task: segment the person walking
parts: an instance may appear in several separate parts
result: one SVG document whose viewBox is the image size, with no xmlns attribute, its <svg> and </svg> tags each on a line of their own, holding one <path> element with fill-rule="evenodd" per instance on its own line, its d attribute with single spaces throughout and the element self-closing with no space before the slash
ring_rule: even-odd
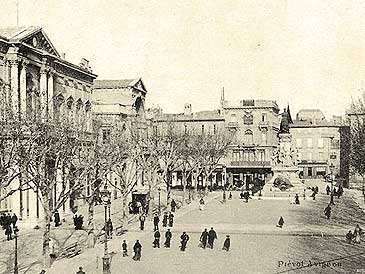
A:
<svg viewBox="0 0 365 274">
<path fill-rule="evenodd" d="M 226 193 L 227 192 L 223 191 L 223 203 L 227 202 L 226 201 Z"/>
<path fill-rule="evenodd" d="M 230 237 L 231 236 L 227 235 L 223 245 L 223 248 L 222 249 L 228 252 L 230 247 Z"/>
<path fill-rule="evenodd" d="M 281 216 L 278 222 L 277 227 L 282 228 L 284 224 L 284 220 L 282 216 Z"/>
<path fill-rule="evenodd" d="M 58 210 L 56 210 L 54 214 L 54 219 L 55 227 L 58 227 L 60 224 L 60 216 Z"/>
<path fill-rule="evenodd" d="M 346 239 L 347 243 L 351 244 L 353 240 L 354 236 L 353 238 L 353 234 L 351 230 L 349 230 L 349 231 L 346 235 Z"/>
<path fill-rule="evenodd" d="M 12 222 L 13 228 L 13 230 L 16 226 L 16 222 L 17 224 L 18 218 L 17 216 L 14 212 L 10 220 L 11 224 Z"/>
<path fill-rule="evenodd" d="M 244 193 L 244 198 L 246 203 L 248 203 L 248 201 L 250 197 L 249 193 L 250 192 L 246 191 Z"/>
<path fill-rule="evenodd" d="M 138 261 L 140 261 L 141 257 L 141 254 L 142 246 L 139 241 L 140 240 L 136 240 L 136 242 L 133 247 L 134 254 L 133 259 L 133 260 Z"/>
<path fill-rule="evenodd" d="M 206 247 L 209 233 L 208 233 L 207 229 L 204 229 L 204 230 L 201 235 L 200 237 L 200 241 L 203 249 L 207 248 Z"/>
<path fill-rule="evenodd" d="M 154 235 L 153 248 L 160 248 L 160 239 L 161 235 L 159 231 L 157 229 L 154 233 Z"/>
<path fill-rule="evenodd" d="M 232 200 L 232 193 L 230 192 L 229 191 L 229 195 L 228 199 L 231 200 Z"/>
<path fill-rule="evenodd" d="M 199 202 L 199 210 L 202 210 L 200 211 L 204 210 L 205 202 L 203 198 L 201 198 Z"/>
<path fill-rule="evenodd" d="M 172 199 L 170 204 L 171 208 L 171 211 L 174 212 L 175 212 L 177 204 L 176 203 L 174 199 Z"/>
<path fill-rule="evenodd" d="M 144 231 L 142 230 L 144 230 L 145 216 L 144 214 L 140 214 L 139 218 L 140 224 L 140 230 Z"/>
<path fill-rule="evenodd" d="M 163 222 L 162 220 L 163 227 L 167 227 L 168 219 L 168 214 L 166 211 L 163 216 Z"/>
<path fill-rule="evenodd" d="M 208 244 L 211 249 L 213 249 L 213 247 L 215 239 L 217 239 L 217 235 L 212 226 L 210 230 L 208 233 Z"/>
<path fill-rule="evenodd" d="M 123 240 L 122 247 L 122 255 L 123 257 L 127 257 L 128 255 L 127 245 L 126 240 Z"/>
<path fill-rule="evenodd" d="M 158 214 L 155 214 L 153 221 L 154 225 L 154 231 L 160 230 L 159 229 L 159 227 L 158 227 L 160 219 L 159 220 Z"/>
<path fill-rule="evenodd" d="M 355 228 L 353 236 L 355 243 L 359 244 L 361 242 L 361 238 L 362 230 L 358 224 L 357 224 Z"/>
<path fill-rule="evenodd" d="M 325 209 L 324 208 L 324 213 L 328 220 L 329 218 L 330 220 L 331 214 L 331 207 L 329 203 Z"/>
<path fill-rule="evenodd" d="M 108 237 L 111 238 L 112 238 L 113 230 L 113 225 L 111 220 L 110 217 L 106 223 L 106 232 Z"/>
<path fill-rule="evenodd" d="M 187 244 L 188 240 L 189 242 L 189 237 L 187 233 L 185 232 L 184 231 L 180 237 L 181 241 L 181 245 L 180 249 L 181 251 L 185 251 Z"/>
<path fill-rule="evenodd" d="M 169 227 L 173 227 L 174 220 L 174 216 L 171 212 L 169 215 Z"/>
<path fill-rule="evenodd" d="M 87 274 L 83 271 L 83 267 L 80 266 L 78 272 L 77 270 L 76 274 Z"/>
<path fill-rule="evenodd" d="M 10 224 L 8 223 L 7 222 L 5 229 L 5 234 L 7 237 L 7 241 L 13 240 L 12 239 L 12 229 Z"/>
<path fill-rule="evenodd" d="M 167 231 L 165 233 L 165 238 L 164 247 L 169 248 L 170 248 L 170 247 L 171 242 L 172 234 L 170 230 L 171 229 L 167 229 Z"/>
<path fill-rule="evenodd" d="M 300 203 L 299 199 L 299 195 L 297 194 L 295 194 L 295 204 L 299 205 Z"/>
<path fill-rule="evenodd" d="M 330 195 L 331 189 L 330 191 L 330 187 L 328 184 L 326 187 L 326 194 L 329 195 Z"/>
</svg>

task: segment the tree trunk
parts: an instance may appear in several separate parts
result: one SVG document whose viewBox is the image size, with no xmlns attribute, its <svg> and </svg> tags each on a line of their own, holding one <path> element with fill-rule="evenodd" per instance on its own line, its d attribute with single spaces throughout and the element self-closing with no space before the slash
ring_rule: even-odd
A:
<svg viewBox="0 0 365 274">
<path fill-rule="evenodd" d="M 124 193 L 122 193 L 122 220 L 123 228 L 125 228 L 128 224 L 128 203 L 127 205 L 128 199 L 127 201 L 128 195 Z"/>
<path fill-rule="evenodd" d="M 170 202 L 171 198 L 171 180 L 172 178 L 171 171 L 167 170 L 166 175 L 166 179 L 167 185 L 166 183 L 167 197 L 167 205 L 169 205 L 171 201 Z"/>
<path fill-rule="evenodd" d="M 52 190 L 49 190 L 47 194 L 43 195 L 44 203 L 44 220 L 45 222 L 43 234 L 43 244 L 42 253 L 44 257 L 44 267 L 48 268 L 51 264 L 50 251 L 49 245 L 50 237 L 50 223 L 51 217 L 50 202 L 52 194 Z"/>
<path fill-rule="evenodd" d="M 91 201 L 88 201 L 88 239 L 87 238 L 89 248 L 94 248 L 95 244 L 95 237 L 94 228 L 95 230 L 94 223 L 94 199 L 91 199 Z"/>
<path fill-rule="evenodd" d="M 187 184 L 186 171 L 184 170 L 183 169 L 182 176 L 183 174 L 182 178 L 183 194 L 183 203 L 185 202 L 186 198 L 186 188 Z"/>
</svg>

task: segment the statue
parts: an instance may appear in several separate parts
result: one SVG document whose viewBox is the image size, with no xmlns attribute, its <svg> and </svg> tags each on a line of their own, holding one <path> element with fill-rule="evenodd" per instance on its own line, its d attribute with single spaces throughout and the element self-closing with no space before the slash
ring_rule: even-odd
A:
<svg viewBox="0 0 365 274">
<path fill-rule="evenodd" d="M 289 114 L 285 108 L 283 114 L 282 112 L 282 117 L 280 125 L 280 129 L 279 133 L 289 133 Z"/>
</svg>

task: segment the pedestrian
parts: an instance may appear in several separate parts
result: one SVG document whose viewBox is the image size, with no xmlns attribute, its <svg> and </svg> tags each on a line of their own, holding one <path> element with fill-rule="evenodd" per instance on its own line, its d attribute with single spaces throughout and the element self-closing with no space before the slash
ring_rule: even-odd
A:
<svg viewBox="0 0 365 274">
<path fill-rule="evenodd" d="M 223 202 L 226 202 L 226 194 L 224 190 L 223 193 Z"/>
<path fill-rule="evenodd" d="M 83 271 L 83 267 L 80 266 L 78 272 L 77 270 L 76 274 L 87 274 Z"/>
<path fill-rule="evenodd" d="M 202 210 L 200 211 L 204 210 L 205 202 L 203 198 L 201 198 L 199 202 L 199 210 Z"/>
<path fill-rule="evenodd" d="M 171 241 L 172 235 L 171 231 L 169 230 L 171 229 L 167 229 L 167 231 L 165 233 L 165 241 L 164 245 L 166 248 L 170 248 Z"/>
<path fill-rule="evenodd" d="M 295 194 L 295 204 L 299 205 L 300 203 L 299 199 L 299 195 L 297 194 Z"/>
<path fill-rule="evenodd" d="M 176 203 L 174 199 L 173 198 L 170 204 L 171 208 L 172 213 L 173 212 L 175 212 L 177 204 Z"/>
<path fill-rule="evenodd" d="M 248 201 L 250 197 L 249 193 L 250 192 L 246 191 L 244 193 L 244 198 L 246 203 L 248 203 Z"/>
<path fill-rule="evenodd" d="M 55 227 L 58 227 L 60 224 L 60 216 L 58 210 L 56 210 L 54 214 L 54 219 Z"/>
<path fill-rule="evenodd" d="M 277 227 L 282 228 L 284 224 L 284 220 L 282 216 L 281 216 L 278 222 Z"/>
<path fill-rule="evenodd" d="M 216 238 L 217 240 L 217 235 L 212 226 L 210 230 L 208 233 L 208 244 L 211 249 L 213 249 L 214 241 Z"/>
<path fill-rule="evenodd" d="M 159 227 L 158 227 L 160 219 L 159 220 L 158 214 L 155 214 L 153 221 L 154 225 L 154 231 L 160 230 L 159 229 Z"/>
<path fill-rule="evenodd" d="M 53 260 L 54 259 L 56 258 L 55 249 L 55 243 L 53 239 L 51 237 L 49 240 L 50 256 Z"/>
<path fill-rule="evenodd" d="M 209 233 L 208 233 L 207 229 L 204 229 L 204 230 L 201 235 L 200 238 L 201 245 L 204 250 L 206 247 Z"/>
<path fill-rule="evenodd" d="M 12 224 L 14 229 L 16 226 L 16 222 L 17 224 L 18 218 L 17 216 L 14 212 L 13 214 L 10 221 Z"/>
<path fill-rule="evenodd" d="M 316 194 L 315 190 L 312 189 L 312 193 L 311 196 L 313 199 L 314 201 L 315 199 Z"/>
<path fill-rule="evenodd" d="M 127 245 L 126 240 L 123 240 L 122 247 L 122 255 L 123 257 L 127 257 L 128 255 Z"/>
<path fill-rule="evenodd" d="M 77 228 L 77 222 L 78 218 L 76 212 L 73 217 L 73 223 L 76 230 Z"/>
<path fill-rule="evenodd" d="M 182 232 L 184 233 L 180 236 L 181 241 L 181 245 L 180 249 L 181 251 L 185 251 L 187 244 L 188 240 L 189 242 L 189 237 L 187 233 L 186 232 Z"/>
<path fill-rule="evenodd" d="M 244 194 L 242 190 L 240 194 L 240 199 L 243 199 L 244 198 Z"/>
<path fill-rule="evenodd" d="M 330 187 L 328 184 L 326 187 L 326 194 L 329 195 L 331 191 L 330 188 Z"/>
<path fill-rule="evenodd" d="M 163 222 L 163 227 L 167 227 L 168 219 L 168 214 L 166 211 L 163 216 L 163 219 L 162 224 Z"/>
<path fill-rule="evenodd" d="M 141 254 L 142 246 L 139 241 L 140 240 L 136 240 L 136 244 L 135 242 L 133 249 L 134 253 L 133 260 L 138 261 L 140 261 L 141 257 Z"/>
<path fill-rule="evenodd" d="M 223 245 L 223 248 L 222 249 L 228 252 L 230 247 L 230 237 L 231 236 L 227 235 Z"/>
<path fill-rule="evenodd" d="M 153 248 L 160 248 L 160 239 L 161 235 L 159 231 L 157 229 L 154 234 Z"/>
<path fill-rule="evenodd" d="M 106 223 L 106 232 L 108 237 L 111 238 L 112 238 L 113 230 L 113 225 L 111 219 L 110 217 Z"/>
<path fill-rule="evenodd" d="M 10 224 L 8 224 L 10 223 L 6 224 L 5 231 L 5 235 L 7 236 L 7 240 L 9 241 L 12 240 L 12 229 Z"/>
<path fill-rule="evenodd" d="M 329 203 L 325 209 L 324 208 L 324 213 L 328 220 L 329 218 L 330 220 L 331 214 L 331 207 Z"/>
<path fill-rule="evenodd" d="M 144 231 L 142 230 L 144 230 L 145 216 L 144 214 L 140 214 L 139 218 L 140 224 L 140 230 Z"/>
<path fill-rule="evenodd" d="M 357 224 L 355 228 L 353 236 L 354 238 L 355 243 L 359 243 L 361 242 L 361 238 L 362 230 L 358 224 Z"/>
<path fill-rule="evenodd" d="M 232 193 L 230 192 L 229 191 L 229 195 L 228 199 L 231 200 L 232 200 Z"/>
<path fill-rule="evenodd" d="M 169 227 L 173 227 L 174 220 L 174 216 L 171 212 L 169 215 Z"/>
<path fill-rule="evenodd" d="M 42 269 L 40 273 L 38 274 L 45 274 L 46 272 L 46 270 Z"/>
<path fill-rule="evenodd" d="M 346 239 L 347 243 L 351 244 L 353 240 L 353 234 L 351 230 L 349 230 L 349 231 L 346 235 Z"/>
<path fill-rule="evenodd" d="M 317 186 L 315 186 L 315 191 L 317 195 L 319 192 L 319 187 Z"/>
</svg>

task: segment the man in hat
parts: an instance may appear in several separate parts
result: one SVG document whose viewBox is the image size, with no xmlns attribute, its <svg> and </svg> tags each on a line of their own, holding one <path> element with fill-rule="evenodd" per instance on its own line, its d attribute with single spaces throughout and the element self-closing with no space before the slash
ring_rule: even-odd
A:
<svg viewBox="0 0 365 274">
<path fill-rule="evenodd" d="M 222 249 L 228 252 L 230 247 L 230 237 L 231 236 L 227 235 L 223 245 L 223 248 Z"/>
<path fill-rule="evenodd" d="M 165 240 L 166 238 L 164 245 L 166 248 L 170 248 L 171 241 L 172 235 L 171 231 L 169 230 L 171 229 L 167 229 L 166 233 L 165 234 Z"/>
</svg>

